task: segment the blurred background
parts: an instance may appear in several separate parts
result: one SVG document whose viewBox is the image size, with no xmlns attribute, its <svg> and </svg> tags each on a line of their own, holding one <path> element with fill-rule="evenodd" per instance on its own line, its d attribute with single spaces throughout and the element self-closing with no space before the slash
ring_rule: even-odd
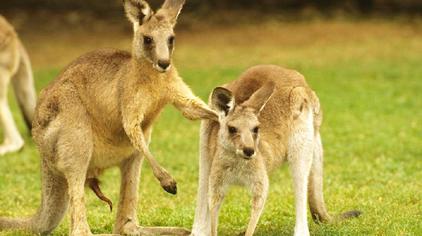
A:
<svg viewBox="0 0 422 236">
<path fill-rule="evenodd" d="M 174 59 L 180 74 L 198 96 L 205 100 L 213 88 L 234 79 L 248 67 L 258 64 L 275 64 L 297 70 L 302 73 L 320 98 L 324 113 L 322 135 L 325 148 L 325 194 L 328 207 L 333 214 L 355 208 L 365 213 L 358 219 L 343 223 L 323 225 L 310 224 L 312 235 L 422 235 L 422 87 L 422 0 L 254 0 L 187 0 L 176 28 L 177 41 Z M 29 53 L 33 66 L 37 90 L 44 88 L 62 69 L 79 55 L 100 48 L 115 48 L 131 50 L 132 28 L 126 19 L 119 0 L 0 0 L 0 11 L 14 26 Z M 141 197 L 138 211 L 142 225 L 178 225 L 190 228 L 193 219 L 198 173 L 198 122 L 187 121 L 174 108 L 170 107 L 165 110 L 156 124 L 152 140 L 152 151 L 160 162 L 178 181 L 179 194 L 171 196 L 163 192 L 151 173 L 149 166 L 145 165 L 140 189 Z M 33 214 L 40 202 L 39 155 L 25 127 L 11 91 L 10 102 L 20 130 L 25 136 L 26 146 L 21 152 L 0 157 L 0 216 L 16 216 Z M 293 194 L 289 172 L 286 167 L 272 174 L 269 199 L 255 235 L 292 235 L 294 226 Z M 249 197 L 244 189 L 236 188 L 228 195 L 221 213 L 220 235 L 237 235 L 244 230 L 249 217 Z M 115 215 L 88 190 L 89 223 L 95 233 L 110 233 Z M 117 203 L 119 189 L 118 170 L 112 169 L 101 178 L 105 194 Z M 69 220 L 65 220 L 53 235 L 67 235 Z M 154 9 L 164 1 L 149 0 Z M 26 235 L 21 232 L 0 233 L 0 235 Z"/>
<path fill-rule="evenodd" d="M 325 34 L 324 39 L 339 37 L 347 37 L 351 34 L 357 37 L 376 32 L 383 33 L 382 26 L 401 25 L 415 33 L 419 27 L 422 15 L 422 0 L 346 0 L 342 1 L 328 0 L 211 0 L 187 0 L 178 24 L 178 31 L 182 37 L 186 35 L 191 39 L 200 39 L 204 35 L 206 40 L 214 36 L 218 40 L 224 40 L 226 36 L 230 38 L 225 45 L 237 44 L 232 41 L 242 40 L 253 45 L 265 38 L 272 40 L 291 40 L 297 43 L 307 40 L 316 42 L 322 38 L 318 36 L 310 38 L 300 34 L 294 30 L 290 31 L 289 26 L 300 25 L 297 30 L 302 27 L 306 34 Z M 100 47 L 121 47 L 126 49 L 130 48 L 129 42 L 132 29 L 124 15 L 120 0 L 1 0 L 0 11 L 14 26 L 23 39 L 31 52 L 34 64 L 44 63 L 54 66 L 66 64 L 81 53 Z M 261 28 L 265 25 L 264 29 L 274 28 L 271 32 L 280 35 L 262 34 L 267 31 L 257 32 L 252 35 L 243 35 L 245 27 L 251 30 Z M 156 0 L 149 1 L 153 9 L 157 9 L 164 1 Z M 333 31 L 328 25 L 335 27 L 344 32 Z M 219 35 L 207 34 L 217 29 Z M 310 26 L 312 30 L 307 30 L 306 26 Z M 47 40 L 54 38 L 54 43 Z M 234 35 L 236 29 L 239 34 Z M 225 35 L 231 31 L 232 35 Z M 72 44 L 66 40 L 73 40 Z"/>
<path fill-rule="evenodd" d="M 240 10 L 238 9 L 249 10 L 253 9 L 261 11 L 282 12 L 300 12 L 305 10 L 312 9 L 326 13 L 334 10 L 347 11 L 355 13 L 364 13 L 395 14 L 399 13 L 403 14 L 419 14 L 422 7 L 421 1 L 417 0 L 345 0 L 341 1 L 329 0 L 263 0 L 259 1 L 253 0 L 190 0 L 187 7 L 189 10 L 202 11 L 212 11 L 224 9 L 227 10 Z M 3 0 L 2 8 L 7 9 L 18 9 L 45 10 L 88 10 L 107 16 L 115 13 L 119 10 L 121 5 L 119 0 L 100 1 L 96 0 L 9 0 Z M 160 5 L 162 1 L 150 0 L 151 5 L 156 6 Z"/>
</svg>

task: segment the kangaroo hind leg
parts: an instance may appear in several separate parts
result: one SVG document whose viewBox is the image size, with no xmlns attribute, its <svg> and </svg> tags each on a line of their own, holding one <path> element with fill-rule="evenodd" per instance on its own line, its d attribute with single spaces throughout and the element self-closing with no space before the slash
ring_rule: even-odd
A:
<svg viewBox="0 0 422 236">
<path fill-rule="evenodd" d="M 20 61 L 17 70 L 12 79 L 12 83 L 16 98 L 23 115 L 24 120 L 29 130 L 31 130 L 32 126 L 32 122 L 34 114 L 36 103 L 36 94 L 33 77 L 31 65 L 29 58 L 25 49 L 21 44 L 19 49 L 20 53 Z"/>
<path fill-rule="evenodd" d="M 138 203 L 138 193 L 140 178 L 141 167 L 143 160 L 143 156 L 137 152 L 130 157 L 130 158 L 126 160 L 120 165 L 121 179 L 120 197 L 116 220 L 114 228 L 114 233 L 124 235 L 131 235 L 135 236 L 148 235 L 187 235 L 191 232 L 185 229 L 176 227 L 143 227 L 139 226 L 138 221 L 137 213 L 136 211 Z"/>
<path fill-rule="evenodd" d="M 57 139 L 55 151 L 56 157 L 54 164 L 55 168 L 63 175 L 67 183 L 70 209 L 70 218 L 71 220 L 69 236 L 92 236 L 88 223 L 84 195 L 87 172 L 91 160 L 93 149 L 93 137 L 90 122 L 84 108 L 79 103 L 67 103 L 64 101 L 61 105 L 62 113 L 58 115 L 56 119 L 57 125 L 60 129 L 59 135 Z"/>
<path fill-rule="evenodd" d="M 201 122 L 200 154 L 199 163 L 199 174 L 198 183 L 197 198 L 195 214 L 194 221 L 192 229 L 192 236 L 199 236 L 208 235 L 211 229 L 210 212 L 208 205 L 208 201 L 209 181 L 212 162 L 211 149 L 211 145 L 209 145 L 209 141 L 210 135 L 209 130 L 211 126 L 211 121 L 206 120 Z"/>
<path fill-rule="evenodd" d="M 11 77 L 10 72 L 4 67 L 0 65 L 0 123 L 4 131 L 4 139 L 3 144 L 0 145 L 0 156 L 10 152 L 18 151 L 23 147 L 24 143 L 23 139 L 20 134 L 18 130 L 8 103 L 8 88 Z"/>
<path fill-rule="evenodd" d="M 67 119 L 70 121 L 61 121 L 61 135 L 57 138 L 56 151 L 56 160 L 55 167 L 62 173 L 66 180 L 68 188 L 68 193 L 70 201 L 70 216 L 71 220 L 70 231 L 70 236 L 74 236 L 78 235 L 83 236 L 88 236 L 92 235 L 88 225 L 84 197 L 84 190 L 87 172 L 92 153 L 92 137 L 90 133 L 89 125 L 87 125 L 85 120 L 79 117 L 78 124 L 72 122 L 72 119 Z"/>
<path fill-rule="evenodd" d="M 307 218 L 307 199 L 308 181 L 313 155 L 313 138 L 312 140 L 313 133 L 312 124 L 309 119 L 304 125 L 299 126 L 297 130 L 293 131 L 289 141 L 289 151 L 288 158 L 291 174 L 293 179 L 295 198 L 295 202 L 296 220 L 294 234 L 296 236 L 309 236 L 309 230 Z"/>
</svg>

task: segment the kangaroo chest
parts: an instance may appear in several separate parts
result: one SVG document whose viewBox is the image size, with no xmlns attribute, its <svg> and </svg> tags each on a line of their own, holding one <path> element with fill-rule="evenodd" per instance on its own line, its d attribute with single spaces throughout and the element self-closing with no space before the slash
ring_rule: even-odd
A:
<svg viewBox="0 0 422 236">
<path fill-rule="evenodd" d="M 266 172 L 264 164 L 262 162 L 261 156 L 257 156 L 250 160 L 246 160 L 238 156 L 234 155 L 229 155 L 221 155 L 214 159 L 212 166 L 211 174 L 227 184 L 230 185 L 235 184 L 233 185 L 249 186 L 253 182 L 266 177 Z"/>
<path fill-rule="evenodd" d="M 168 102 L 166 90 L 159 91 L 158 87 L 163 87 L 159 85 L 154 86 L 150 82 L 138 87 L 132 87 L 132 89 L 125 94 L 121 101 L 125 102 L 124 104 L 120 104 L 122 110 L 125 109 L 119 119 L 108 124 L 102 124 L 106 126 L 109 125 L 110 127 L 94 132 L 94 147 L 92 159 L 90 167 L 93 176 L 99 175 L 101 171 L 110 167 L 118 165 L 126 159 L 131 157 L 136 151 L 126 134 L 126 133 L 123 127 L 125 122 L 140 122 L 146 138 L 149 138 L 147 132 L 151 127 L 153 123 Z M 126 115 L 134 120 L 127 121 L 122 115 Z M 143 118 L 140 120 L 136 120 L 138 116 Z"/>
<path fill-rule="evenodd" d="M 138 80 L 133 83 L 130 88 L 126 88 L 123 96 L 123 100 L 127 100 L 129 104 L 127 106 L 127 112 L 132 113 L 136 113 L 142 116 L 142 125 L 144 128 L 148 128 L 162 110 L 169 102 L 168 96 L 169 90 L 168 88 L 169 84 L 169 79 L 165 77 L 159 77 L 145 80 Z M 123 103 L 122 106 L 126 106 Z"/>
</svg>

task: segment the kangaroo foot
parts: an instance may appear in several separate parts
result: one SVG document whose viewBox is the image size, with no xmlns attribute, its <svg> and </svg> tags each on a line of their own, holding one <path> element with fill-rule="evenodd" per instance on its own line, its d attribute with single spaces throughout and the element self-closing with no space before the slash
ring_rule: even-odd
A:
<svg viewBox="0 0 422 236">
<path fill-rule="evenodd" d="M 0 145 L 0 156 L 9 153 L 18 151 L 22 149 L 24 144 L 24 141 L 22 140 L 17 140 L 13 142 L 4 142 L 4 143 Z"/>
<path fill-rule="evenodd" d="M 120 231 L 120 234 L 126 236 L 140 236 L 171 235 L 189 235 L 190 231 L 184 228 L 178 227 L 143 227 L 139 226 L 133 222 L 129 222 L 124 225 Z"/>
</svg>

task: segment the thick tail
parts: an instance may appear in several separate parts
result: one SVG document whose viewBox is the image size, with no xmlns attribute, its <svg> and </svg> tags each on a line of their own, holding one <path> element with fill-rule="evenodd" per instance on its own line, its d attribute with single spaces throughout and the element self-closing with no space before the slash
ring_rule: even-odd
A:
<svg viewBox="0 0 422 236">
<path fill-rule="evenodd" d="M 314 157 L 309 178 L 308 191 L 308 197 L 309 205 L 311 212 L 313 220 L 318 223 L 320 222 L 325 223 L 336 222 L 344 220 L 351 218 L 357 217 L 362 214 L 361 212 L 356 210 L 352 211 L 349 211 L 333 217 L 329 215 L 328 211 L 327 211 L 323 195 L 323 152 L 321 140 L 319 132 L 316 133 L 314 148 Z"/>
<path fill-rule="evenodd" d="M 15 219 L 5 218 L 0 218 L 0 231 L 7 230 L 23 230 L 32 232 L 36 234 L 47 235 L 56 228 L 66 212 L 68 203 L 67 184 L 64 178 L 54 175 L 43 163 L 42 170 L 42 198 L 41 206 L 36 214 L 28 218 Z"/>
<path fill-rule="evenodd" d="M 15 94 L 20 108 L 23 114 L 25 122 L 29 130 L 31 130 L 33 117 L 36 104 L 36 95 L 33 78 L 32 70 L 30 61 L 26 51 L 21 43 L 19 48 L 20 54 L 20 60 L 18 69 L 12 79 L 12 83 Z"/>
<path fill-rule="evenodd" d="M 351 218 L 355 218 L 359 217 L 362 213 L 361 211 L 357 210 L 351 210 L 353 211 L 348 211 L 341 214 L 336 217 L 335 219 L 336 221 L 336 219 L 340 221 L 342 220 L 346 220 Z"/>
<path fill-rule="evenodd" d="M 23 219 L 12 219 L 0 217 L 0 229 L 1 231 L 6 230 L 29 230 L 31 227 L 31 218 Z"/>
</svg>

